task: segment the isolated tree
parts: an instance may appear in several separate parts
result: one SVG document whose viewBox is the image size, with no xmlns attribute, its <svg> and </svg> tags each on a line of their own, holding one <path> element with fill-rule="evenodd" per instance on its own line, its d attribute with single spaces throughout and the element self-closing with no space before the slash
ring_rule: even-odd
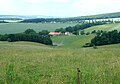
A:
<svg viewBox="0 0 120 84">
<path fill-rule="evenodd" d="M 35 33 L 37 32 L 32 29 L 27 29 L 27 31 L 26 29 L 24 33 L 27 34 L 37 34 Z"/>
<path fill-rule="evenodd" d="M 81 36 L 82 35 L 86 34 L 85 33 L 84 30 L 80 31 Z"/>
<path fill-rule="evenodd" d="M 86 35 L 89 35 L 90 33 L 91 32 L 87 32 Z"/>
<path fill-rule="evenodd" d="M 96 32 L 96 30 L 94 30 L 90 33 L 93 34 L 97 33 Z"/>
</svg>

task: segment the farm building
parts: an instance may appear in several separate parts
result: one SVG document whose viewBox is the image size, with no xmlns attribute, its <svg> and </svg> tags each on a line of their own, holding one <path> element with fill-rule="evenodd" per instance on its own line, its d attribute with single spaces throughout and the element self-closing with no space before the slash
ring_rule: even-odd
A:
<svg viewBox="0 0 120 84">
<path fill-rule="evenodd" d="M 62 35 L 61 34 L 61 32 L 50 32 L 49 35 L 56 36 Z"/>
<path fill-rule="evenodd" d="M 65 32 L 64 34 L 68 36 L 72 35 L 71 34 L 70 32 Z"/>
</svg>

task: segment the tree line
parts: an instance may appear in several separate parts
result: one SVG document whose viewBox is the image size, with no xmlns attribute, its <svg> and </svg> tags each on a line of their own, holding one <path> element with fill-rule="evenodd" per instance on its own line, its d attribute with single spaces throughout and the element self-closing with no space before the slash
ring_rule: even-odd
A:
<svg viewBox="0 0 120 84">
<path fill-rule="evenodd" d="M 6 41 L 10 42 L 21 41 L 27 41 L 40 43 L 48 45 L 52 45 L 52 41 L 49 35 L 48 36 L 49 32 L 46 30 L 44 30 L 38 33 L 37 33 L 32 29 L 27 29 L 25 32 L 21 33 L 14 34 L 10 34 L 0 35 L 0 41 Z"/>
<path fill-rule="evenodd" d="M 86 16 L 76 17 L 74 18 L 78 18 L 82 20 L 88 20 L 99 19 L 103 19 L 116 18 L 120 18 L 120 12 L 116 13 L 103 14 L 96 15 Z"/>
<path fill-rule="evenodd" d="M 97 35 L 92 39 L 90 43 L 86 43 L 85 47 L 96 46 L 106 45 L 111 44 L 115 44 L 120 43 L 120 32 L 116 30 L 112 30 L 114 31 L 107 31 L 109 32 L 105 31 L 97 33 Z"/>
<path fill-rule="evenodd" d="M 92 21 L 94 22 L 82 23 L 84 24 L 78 24 L 72 27 L 71 26 L 64 28 L 56 29 L 55 32 L 59 32 L 63 33 L 68 32 L 72 33 L 76 35 L 79 35 L 79 31 L 82 30 L 84 30 L 85 29 L 93 26 L 106 24 L 106 22 L 102 21 L 94 21 L 96 22 Z"/>
<path fill-rule="evenodd" d="M 99 20 L 100 22 L 102 18 L 103 21 L 110 22 L 108 21 L 113 21 L 114 18 L 118 18 L 120 17 L 120 16 L 116 15 L 117 16 L 111 16 L 105 15 L 107 16 L 103 15 L 98 16 L 100 15 L 96 16 L 98 15 L 94 16 L 86 16 L 78 17 L 64 18 L 38 18 L 30 19 L 26 19 L 20 22 L 23 23 L 44 23 L 48 22 L 46 23 L 57 22 L 55 23 L 60 22 L 64 23 L 67 22 L 72 22 L 83 23 L 87 21 L 88 20 L 89 21 L 93 20 L 94 21 Z M 112 20 L 108 19 L 110 18 L 113 18 Z M 117 22 L 119 22 L 118 20 Z M 105 19 L 106 19 L 106 20 L 105 21 Z"/>
</svg>

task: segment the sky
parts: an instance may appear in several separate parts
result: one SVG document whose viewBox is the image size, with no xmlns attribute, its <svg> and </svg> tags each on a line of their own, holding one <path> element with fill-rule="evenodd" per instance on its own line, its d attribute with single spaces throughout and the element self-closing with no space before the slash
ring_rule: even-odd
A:
<svg viewBox="0 0 120 84">
<path fill-rule="evenodd" d="M 51 16 L 68 17 L 74 17 L 79 16 L 92 15 L 105 13 L 120 12 L 120 0 L 0 0 L 0 15 L 38 15 Z"/>
</svg>

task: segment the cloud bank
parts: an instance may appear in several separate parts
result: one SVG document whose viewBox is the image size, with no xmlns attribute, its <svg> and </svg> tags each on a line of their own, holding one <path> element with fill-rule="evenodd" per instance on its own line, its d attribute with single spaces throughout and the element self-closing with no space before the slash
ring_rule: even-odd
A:
<svg viewBox="0 0 120 84">
<path fill-rule="evenodd" d="M 4 15 L 39 15 L 56 16 L 64 17 L 67 16 L 65 17 L 76 16 L 80 16 L 89 15 L 105 13 L 115 12 L 119 12 L 120 10 L 120 0 L 1 0 L 0 3 L 0 14 L 2 15 L 6 14 Z"/>
</svg>

